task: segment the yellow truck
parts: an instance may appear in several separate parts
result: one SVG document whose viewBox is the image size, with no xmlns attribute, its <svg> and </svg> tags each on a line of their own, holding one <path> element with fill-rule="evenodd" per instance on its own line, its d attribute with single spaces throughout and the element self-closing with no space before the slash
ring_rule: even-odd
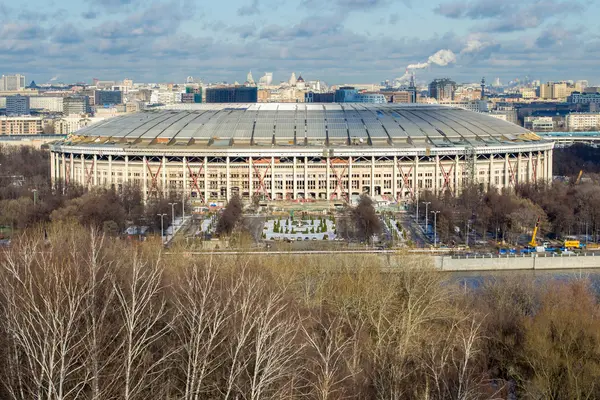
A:
<svg viewBox="0 0 600 400">
<path fill-rule="evenodd" d="M 564 248 L 572 250 L 573 249 L 580 249 L 583 247 L 580 241 L 578 240 L 566 240 L 564 243 Z"/>
</svg>

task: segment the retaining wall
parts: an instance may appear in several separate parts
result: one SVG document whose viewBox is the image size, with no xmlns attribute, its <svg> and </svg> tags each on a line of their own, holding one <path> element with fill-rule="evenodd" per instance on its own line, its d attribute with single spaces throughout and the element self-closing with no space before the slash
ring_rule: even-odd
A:
<svg viewBox="0 0 600 400">
<path fill-rule="evenodd" d="M 436 267 L 444 271 L 454 271 L 519 270 L 585 269 L 600 268 L 600 254 L 598 255 L 558 256 L 550 257 L 541 256 L 517 257 L 468 258 L 454 258 L 450 256 L 433 256 Z"/>
</svg>

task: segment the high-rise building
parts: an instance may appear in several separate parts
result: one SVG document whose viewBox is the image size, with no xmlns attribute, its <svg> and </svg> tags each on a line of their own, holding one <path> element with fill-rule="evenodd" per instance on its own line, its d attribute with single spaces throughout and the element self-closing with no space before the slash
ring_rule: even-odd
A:
<svg viewBox="0 0 600 400">
<path fill-rule="evenodd" d="M 264 76 L 259 79 L 259 85 L 264 86 L 269 86 L 272 84 L 273 78 L 273 73 L 271 72 L 266 72 Z"/>
<path fill-rule="evenodd" d="M 439 101 L 449 101 L 454 100 L 454 96 L 456 88 L 456 82 L 453 81 L 447 78 L 441 79 L 436 79 L 429 84 L 429 96 Z"/>
<path fill-rule="evenodd" d="M 411 76 L 410 84 L 408 90 L 410 94 L 410 98 L 408 102 L 411 103 L 416 103 L 417 101 L 417 90 L 415 82 L 415 77 L 414 72 Z M 394 101 L 393 101 L 391 102 L 396 102 Z"/>
<path fill-rule="evenodd" d="M 181 102 L 184 103 L 202 103 L 202 88 L 197 86 L 193 86 L 189 85 L 191 86 L 186 86 L 186 92 L 181 94 Z"/>
<path fill-rule="evenodd" d="M 545 84 L 540 85 L 540 98 L 548 100 L 549 99 L 555 99 L 564 100 L 575 90 L 575 86 L 570 86 L 565 82 L 548 82 Z"/>
<path fill-rule="evenodd" d="M 123 98 L 122 91 L 114 90 L 95 90 L 95 105 L 99 106 L 108 105 L 114 105 L 123 103 Z"/>
<path fill-rule="evenodd" d="M 19 91 L 25 88 L 25 75 L 15 74 L 17 75 L 2 75 L 0 78 L 0 91 Z"/>
<path fill-rule="evenodd" d="M 208 88 L 206 91 L 206 103 L 256 103 L 258 99 L 257 88 L 253 87 L 235 86 L 236 87 Z"/>
<path fill-rule="evenodd" d="M 387 103 L 387 99 L 383 94 L 379 93 L 359 93 L 358 90 L 353 87 L 342 87 L 335 91 L 335 102 L 346 103 L 367 103 L 382 104 Z"/>
<path fill-rule="evenodd" d="M 569 93 L 568 92 L 567 83 L 565 82 L 558 82 L 553 84 L 552 93 L 552 98 L 555 99 L 566 99 Z"/>
<path fill-rule="evenodd" d="M 322 93 L 309 92 L 305 93 L 305 102 L 308 103 L 333 103 L 335 99 L 335 94 L 332 92 L 326 93 Z"/>
<path fill-rule="evenodd" d="M 8 96 L 6 99 L 6 111 L 7 115 L 13 115 L 17 116 L 24 115 L 30 115 L 30 98 L 27 96 L 16 95 L 14 96 Z"/>
<path fill-rule="evenodd" d="M 72 96 L 70 97 L 65 97 L 63 100 L 63 113 L 66 115 L 75 115 L 88 114 L 90 110 L 89 101 L 89 96 Z"/>
<path fill-rule="evenodd" d="M 63 113 L 63 97 L 53 96 L 33 96 L 29 98 L 30 104 L 30 108 L 37 111 L 46 112 Z"/>
<path fill-rule="evenodd" d="M 539 97 L 542 99 L 552 99 L 553 94 L 552 83 L 549 82 L 545 84 L 541 84 L 539 88 Z"/>
</svg>

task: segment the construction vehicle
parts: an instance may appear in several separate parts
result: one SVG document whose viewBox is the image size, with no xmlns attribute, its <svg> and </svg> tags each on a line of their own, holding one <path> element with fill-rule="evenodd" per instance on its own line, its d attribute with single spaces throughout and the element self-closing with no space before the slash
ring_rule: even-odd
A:
<svg viewBox="0 0 600 400">
<path fill-rule="evenodd" d="M 583 172 L 583 168 L 579 173 L 577 178 L 575 182 L 575 185 L 579 184 L 581 180 Z"/>
<path fill-rule="evenodd" d="M 564 248 L 567 249 L 571 250 L 574 249 L 581 249 L 585 247 L 585 245 L 578 240 L 566 240 L 564 243 Z"/>
<path fill-rule="evenodd" d="M 539 230 L 540 218 L 538 217 L 537 221 L 534 228 L 531 239 L 528 244 L 529 247 L 534 248 L 537 246 L 537 242 L 536 238 L 538 230 Z"/>
<path fill-rule="evenodd" d="M 541 245 L 538 245 L 537 239 L 536 239 L 539 228 L 540 222 L 540 218 L 538 217 L 530 240 L 525 248 L 521 250 L 521 254 L 538 253 L 542 253 L 547 251 L 547 247 L 549 246 L 549 242 L 545 242 Z"/>
</svg>

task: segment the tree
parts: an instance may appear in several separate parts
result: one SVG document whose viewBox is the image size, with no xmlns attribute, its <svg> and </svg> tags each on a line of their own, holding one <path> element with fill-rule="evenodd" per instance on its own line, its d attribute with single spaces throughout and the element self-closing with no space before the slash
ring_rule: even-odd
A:
<svg viewBox="0 0 600 400">
<path fill-rule="evenodd" d="M 373 202 L 370 197 L 366 195 L 362 195 L 356 208 L 352 210 L 352 214 L 356 228 L 357 236 L 363 241 L 369 241 L 376 234 L 380 233 L 382 228 L 381 226 L 381 222 L 374 209 Z"/>
</svg>

